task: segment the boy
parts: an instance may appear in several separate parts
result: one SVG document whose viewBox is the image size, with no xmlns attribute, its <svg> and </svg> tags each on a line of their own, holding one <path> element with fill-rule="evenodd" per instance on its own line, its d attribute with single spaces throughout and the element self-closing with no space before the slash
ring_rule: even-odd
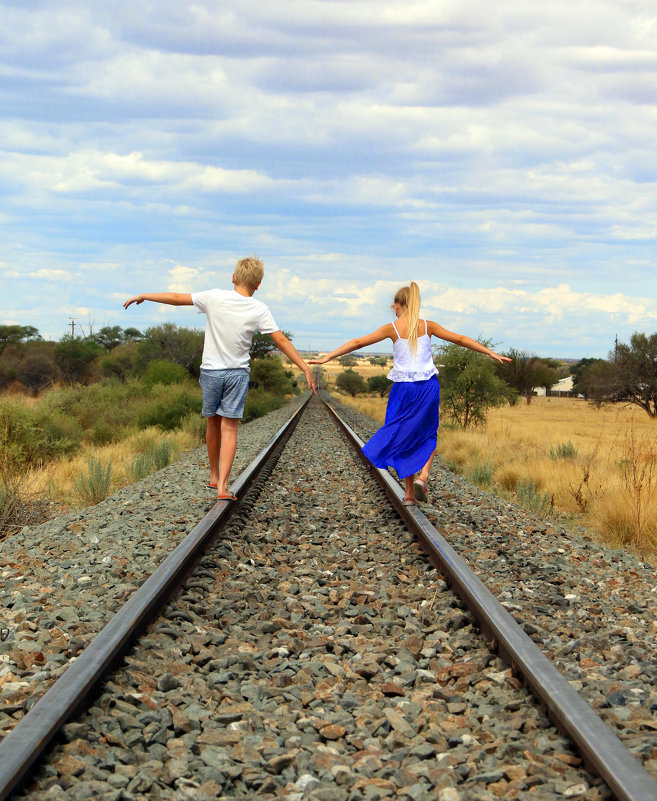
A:
<svg viewBox="0 0 657 801">
<path fill-rule="evenodd" d="M 315 387 L 310 368 L 302 359 L 292 344 L 278 328 L 268 306 L 252 297 L 264 277 L 264 264 L 256 258 L 250 257 L 238 261 L 232 277 L 234 291 L 213 289 L 195 293 L 165 293 L 143 294 L 131 298 L 123 304 L 126 309 L 133 303 L 139 304 L 146 300 L 178 306 L 194 305 L 198 313 L 206 313 L 206 327 L 200 381 L 203 397 L 202 415 L 207 418 L 206 439 L 210 469 L 209 487 L 216 488 L 218 500 L 234 501 L 237 497 L 228 490 L 228 479 L 235 455 L 239 420 L 242 416 L 249 383 L 249 352 L 253 335 L 256 331 L 270 335 L 278 349 L 303 371 L 309 389 L 314 393 Z"/>
</svg>

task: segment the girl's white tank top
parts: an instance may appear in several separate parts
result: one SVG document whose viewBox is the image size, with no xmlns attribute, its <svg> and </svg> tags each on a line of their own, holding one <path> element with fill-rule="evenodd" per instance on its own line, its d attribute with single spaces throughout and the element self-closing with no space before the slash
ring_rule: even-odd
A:
<svg viewBox="0 0 657 801">
<path fill-rule="evenodd" d="M 417 352 L 414 357 L 411 351 L 408 340 L 401 338 L 394 322 L 392 324 L 398 337 L 393 344 L 394 365 L 388 375 L 388 379 L 397 382 L 409 382 L 426 380 L 439 373 L 433 361 L 433 355 L 431 345 L 431 338 L 428 334 L 427 322 L 425 319 L 425 334 L 417 338 Z"/>
</svg>

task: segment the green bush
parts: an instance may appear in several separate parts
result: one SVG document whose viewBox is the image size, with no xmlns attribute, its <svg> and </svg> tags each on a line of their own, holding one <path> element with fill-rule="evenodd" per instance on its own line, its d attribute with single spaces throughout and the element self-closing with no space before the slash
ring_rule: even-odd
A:
<svg viewBox="0 0 657 801">
<path fill-rule="evenodd" d="M 170 442 L 163 440 L 148 451 L 137 456 L 129 467 L 128 472 L 134 480 L 139 480 L 156 471 L 164 468 L 171 463 L 177 452 L 175 448 Z"/>
<path fill-rule="evenodd" d="M 296 391 L 296 385 L 293 379 L 293 373 L 285 369 L 280 359 L 272 357 L 252 360 L 251 365 L 250 377 L 251 381 L 257 383 L 259 390 L 263 390 L 269 393 L 281 395 L 290 395 Z"/>
<path fill-rule="evenodd" d="M 189 379 L 190 375 L 188 371 L 182 366 L 171 361 L 163 360 L 152 360 L 147 366 L 144 375 L 144 382 L 149 386 L 156 384 L 169 385 L 181 383 Z"/>
<path fill-rule="evenodd" d="M 364 379 L 360 374 L 350 369 L 348 369 L 338 375 L 336 381 L 336 386 L 354 397 L 358 394 L 366 391 L 366 385 Z"/>
<path fill-rule="evenodd" d="M 284 397 L 259 389 L 252 389 L 248 393 L 242 420 L 245 423 L 257 418 L 265 415 L 284 405 L 285 401 Z"/>
<path fill-rule="evenodd" d="M 110 492 L 111 472 L 111 462 L 105 465 L 98 459 L 89 456 L 88 463 L 88 471 L 86 475 L 82 474 L 74 479 L 74 486 L 76 491 L 82 502 L 86 505 L 93 505 L 98 503 L 108 497 Z"/>
<path fill-rule="evenodd" d="M 168 388 L 166 398 L 152 400 L 141 412 L 138 417 L 140 427 L 155 425 L 165 430 L 173 430 L 179 427 L 186 416 L 191 412 L 199 413 L 202 405 L 199 391 L 196 392 L 186 387 L 181 386 L 174 389 Z"/>
<path fill-rule="evenodd" d="M 541 493 L 534 483 L 533 479 L 521 479 L 516 486 L 516 496 L 518 504 L 540 517 L 546 517 L 551 513 L 553 506 L 553 499 L 549 493 Z"/>
<path fill-rule="evenodd" d="M 385 375 L 369 376 L 367 382 L 367 387 L 369 392 L 377 392 L 382 398 L 389 393 L 393 382 L 388 379 Z"/>
<path fill-rule="evenodd" d="M 488 461 L 483 464 L 475 464 L 475 465 L 470 472 L 470 479 L 479 486 L 488 487 L 491 485 L 494 466 L 492 461 Z"/>
<path fill-rule="evenodd" d="M 561 443 L 555 448 L 550 447 L 549 452 L 550 458 L 555 461 L 559 459 L 567 460 L 577 458 L 578 453 L 577 449 L 570 440 L 566 443 Z"/>
<path fill-rule="evenodd" d="M 77 421 L 59 412 L 41 404 L 34 407 L 27 407 L 22 402 L 3 399 L 0 403 L 0 447 L 4 453 L 11 454 L 15 464 L 33 465 L 73 451 L 77 448 L 82 440 L 84 432 Z"/>
<path fill-rule="evenodd" d="M 192 434 L 198 440 L 199 444 L 205 440 L 206 432 L 206 419 L 197 413 L 190 413 L 182 420 L 180 428 L 185 432 Z"/>
</svg>

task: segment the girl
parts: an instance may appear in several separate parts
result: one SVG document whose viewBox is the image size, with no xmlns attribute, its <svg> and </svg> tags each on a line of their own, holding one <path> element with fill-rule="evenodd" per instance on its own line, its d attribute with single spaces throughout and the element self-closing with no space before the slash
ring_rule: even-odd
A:
<svg viewBox="0 0 657 801">
<path fill-rule="evenodd" d="M 384 325 L 372 333 L 349 341 L 323 357 L 308 363 L 323 364 L 337 357 L 389 338 L 393 341 L 394 365 L 387 377 L 393 382 L 386 411 L 385 423 L 363 447 L 363 452 L 376 467 L 383 469 L 393 467 L 400 478 L 405 479 L 404 505 L 414 505 L 416 500 L 425 501 L 427 496 L 427 481 L 437 442 L 437 430 L 439 423 L 439 386 L 431 346 L 431 335 L 485 354 L 502 363 L 511 361 L 468 337 L 451 332 L 432 321 L 420 319 L 420 293 L 416 282 L 397 290 L 392 306 L 398 321 Z"/>
</svg>

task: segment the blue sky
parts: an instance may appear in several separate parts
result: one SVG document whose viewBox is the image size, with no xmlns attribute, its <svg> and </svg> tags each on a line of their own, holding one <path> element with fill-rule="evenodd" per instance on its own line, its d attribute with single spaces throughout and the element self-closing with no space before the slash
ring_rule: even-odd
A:
<svg viewBox="0 0 657 801">
<path fill-rule="evenodd" d="M 239 3 L 168 0 L 146 3 L 0 1 L 0 322 L 33 325 L 51 339 L 65 334 L 71 316 L 81 324 L 147 327 L 165 321 L 202 327 L 194 311 L 146 304 L 123 311 L 121 301 L 138 292 L 230 287 L 230 273 L 237 258 L 256 252 L 266 263 L 266 276 L 258 294 L 300 348 L 331 348 L 390 319 L 390 301 L 397 286 L 416 279 L 422 289 L 424 314 L 452 330 L 554 357 L 604 356 L 634 331 L 657 331 L 657 154 L 657 14 L 652 3 L 636 0 L 529 3 L 525 0 L 397 2 L 377 0 L 243 0 Z"/>
</svg>

